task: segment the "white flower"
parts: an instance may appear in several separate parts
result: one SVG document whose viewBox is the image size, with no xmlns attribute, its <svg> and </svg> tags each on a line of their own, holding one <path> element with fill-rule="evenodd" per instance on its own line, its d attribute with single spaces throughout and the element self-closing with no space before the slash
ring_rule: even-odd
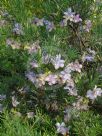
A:
<svg viewBox="0 0 102 136">
<path fill-rule="evenodd" d="M 18 23 L 15 23 L 13 29 L 13 33 L 17 34 L 18 35 L 23 35 L 24 33 L 22 29 L 22 25 Z"/>
<path fill-rule="evenodd" d="M 69 129 L 66 127 L 64 122 L 63 121 L 60 125 L 60 123 L 56 123 L 57 131 L 57 133 L 59 133 L 63 135 L 65 135 L 69 133 Z"/>
<path fill-rule="evenodd" d="M 36 80 L 36 78 L 34 73 L 30 71 L 26 74 L 26 76 L 33 84 Z"/>
<path fill-rule="evenodd" d="M 91 91 L 93 90 L 88 90 L 87 92 L 87 96 L 86 94 L 87 98 L 88 98 L 92 100 L 96 99 L 97 97 L 97 92 Z"/>
<path fill-rule="evenodd" d="M 43 19 L 36 18 L 31 22 L 33 23 L 37 26 L 44 26 L 44 19 L 42 18 Z"/>
<path fill-rule="evenodd" d="M 18 102 L 16 97 L 14 96 L 12 96 L 12 103 L 13 107 L 17 107 L 17 104 L 18 106 L 20 102 Z"/>
<path fill-rule="evenodd" d="M 97 86 L 94 86 L 96 87 L 92 90 L 88 90 L 86 96 L 88 98 L 92 100 L 95 100 L 97 97 L 102 95 L 102 89 L 101 88 L 97 88 Z"/>
<path fill-rule="evenodd" d="M 67 8 L 69 9 L 65 12 L 64 11 L 64 16 L 63 16 L 67 21 L 70 20 L 68 21 L 73 21 L 74 19 L 74 17 L 75 13 L 71 11 L 73 10 L 71 8 Z"/>
<path fill-rule="evenodd" d="M 33 118 L 34 116 L 34 112 L 28 112 L 27 115 L 28 118 Z"/>
<path fill-rule="evenodd" d="M 53 85 L 57 83 L 58 76 L 56 75 L 51 74 L 47 76 L 45 80 L 46 81 L 47 81 L 49 85 Z"/>
<path fill-rule="evenodd" d="M 63 83 L 65 83 L 69 80 L 71 79 L 71 75 L 65 71 L 61 71 L 60 76 Z"/>
<path fill-rule="evenodd" d="M 33 61 L 34 62 L 32 62 L 29 64 L 33 67 L 31 68 L 38 68 L 38 63 L 37 63 Z"/>
<path fill-rule="evenodd" d="M 82 68 L 82 65 L 80 64 L 79 63 L 77 60 L 76 61 L 69 64 L 67 66 L 71 71 L 75 71 L 80 73 Z"/>
<path fill-rule="evenodd" d="M 51 59 L 53 66 L 54 64 L 55 69 L 63 68 L 64 66 L 65 60 L 63 60 L 61 59 L 61 55 L 59 54 L 60 55 L 55 55 L 57 56 L 53 59 Z"/>
</svg>

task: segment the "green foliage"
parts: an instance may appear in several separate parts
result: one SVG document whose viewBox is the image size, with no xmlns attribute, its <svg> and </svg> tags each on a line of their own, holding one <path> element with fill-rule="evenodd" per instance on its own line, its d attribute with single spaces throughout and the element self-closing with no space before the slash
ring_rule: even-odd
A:
<svg viewBox="0 0 102 136">
<path fill-rule="evenodd" d="M 53 72 L 59 72 L 64 69 L 59 69 L 59 71 L 55 71 L 54 67 L 50 64 L 48 65 L 42 64 L 41 60 L 42 55 L 47 53 L 53 56 L 56 56 L 56 54 L 61 54 L 63 59 L 68 63 L 73 62 L 78 59 L 83 66 L 82 73 L 76 74 L 72 73 L 73 77 L 72 77 L 76 84 L 78 90 L 78 94 L 86 98 L 86 93 L 89 89 L 93 89 L 95 85 L 102 88 L 102 70 L 97 70 L 101 68 L 102 56 L 102 41 L 101 18 L 102 4 L 98 4 L 95 0 L 1 0 L 0 3 L 0 43 L 0 94 L 6 94 L 7 98 L 5 105 L 8 105 L 9 112 L 11 109 L 11 99 L 12 95 L 15 95 L 20 103 L 17 107 L 14 107 L 14 111 L 20 111 L 23 117 L 18 117 L 10 113 L 5 113 L 1 121 L 0 126 L 0 136 L 57 136 L 55 128 L 55 120 L 60 119 L 58 120 L 63 121 L 64 110 L 70 105 L 71 106 L 76 101 L 76 97 L 68 95 L 67 91 L 63 90 L 63 86 L 55 86 L 49 87 L 48 84 L 43 88 L 36 88 L 35 85 L 28 81 L 25 76 L 27 71 L 31 70 L 38 74 L 42 72 L 48 73 Z M 71 130 L 72 135 L 79 136 L 102 136 L 102 118 L 98 114 L 96 115 L 89 110 L 88 112 L 81 112 L 78 117 L 72 120 L 71 124 L 68 121 L 68 125 L 72 125 Z M 70 6 L 74 13 L 79 14 L 82 19 L 82 25 L 85 25 L 85 20 L 91 19 L 93 24 L 92 31 L 88 34 L 81 32 L 80 23 L 76 24 L 72 23 L 73 28 L 77 31 L 79 31 L 79 40 L 76 36 L 72 29 L 68 26 L 64 28 L 60 27 L 59 23 L 63 18 L 63 14 Z M 45 27 L 38 27 L 32 23 L 35 17 L 44 18 L 50 21 L 54 22 L 56 29 L 50 32 L 46 31 Z M 82 62 L 82 56 L 84 52 L 88 48 L 94 49 L 96 52 L 96 57 L 93 63 Z M 38 40 L 39 40 L 41 49 L 38 53 L 30 56 L 27 50 L 30 46 Z M 24 35 L 15 35 L 12 31 L 13 27 L 15 23 L 20 23 L 23 28 Z M 10 46 L 8 46 L 6 42 L 8 39 L 12 39 L 16 42 L 20 42 L 20 49 L 14 49 Z M 97 104 L 98 109 L 92 109 L 97 113 L 101 113 L 102 102 L 101 98 L 91 105 Z M 30 59 L 38 61 L 40 68 L 36 69 L 30 68 Z M 34 111 L 35 115 L 33 119 L 29 119 L 25 118 L 25 114 L 30 110 Z M 80 39 L 82 35 L 82 39 L 85 43 L 85 47 L 81 44 Z M 37 111 L 36 109 L 37 107 L 41 109 L 43 108 L 43 112 Z M 5 14 L 7 11 L 8 15 L 2 16 L 3 12 Z M 2 27 L 2 20 L 6 21 Z M 29 87 L 27 91 L 25 91 L 25 87 Z M 21 92 L 18 91 L 21 89 Z M 23 94 L 22 89 L 24 92 Z"/>
<path fill-rule="evenodd" d="M 81 112 L 79 115 L 78 119 L 74 121 L 73 120 L 74 129 L 73 127 L 76 136 L 101 136 L 102 132 L 102 126 L 101 128 L 102 124 L 102 120 L 101 116 L 97 115 L 93 115 L 95 114 L 92 112 Z"/>
<path fill-rule="evenodd" d="M 15 114 L 14 116 L 12 113 L 5 113 L 3 117 L 2 122 L 0 125 L 0 136 L 57 136 L 55 132 L 55 128 L 53 127 L 52 122 L 48 116 L 47 115 L 43 115 L 41 112 L 37 112 L 35 118 L 31 120 L 28 120 L 26 117 L 25 119 L 21 117 L 19 117 Z"/>
<path fill-rule="evenodd" d="M 24 79 L 26 68 L 27 57 L 27 53 L 26 52 L 22 52 L 22 50 L 12 50 L 12 48 L 4 46 L 5 45 L 1 45 L 0 48 L 0 92 L 9 92 L 11 88 L 12 91 L 15 88 L 13 87 L 20 86 L 25 83 Z"/>
</svg>

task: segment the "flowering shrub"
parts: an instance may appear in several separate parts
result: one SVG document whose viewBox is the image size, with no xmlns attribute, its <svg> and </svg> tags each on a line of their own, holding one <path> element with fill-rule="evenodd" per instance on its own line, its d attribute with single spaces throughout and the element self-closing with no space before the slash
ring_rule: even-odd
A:
<svg viewBox="0 0 102 136">
<path fill-rule="evenodd" d="M 101 99 L 102 95 L 102 80 L 101 55 L 100 51 L 102 48 L 100 43 L 93 40 L 95 24 L 93 19 L 95 14 L 99 11 L 95 5 L 99 2 L 91 0 L 87 1 L 85 0 L 71 0 L 67 1 L 67 0 L 56 2 L 52 1 L 50 2 L 38 0 L 38 2 L 33 3 L 33 1 L 29 0 L 29 4 L 23 0 L 19 1 L 15 0 L 8 1 L 0 2 L 1 6 L 0 13 L 1 13 L 0 20 L 0 34 L 1 32 L 0 39 L 1 44 L 0 47 L 0 111 L 2 118 L 5 111 L 9 111 L 9 116 L 15 116 L 14 122 L 16 117 L 20 119 L 19 124 L 21 120 L 25 119 L 29 125 L 25 124 L 27 129 L 32 126 L 36 127 L 35 135 L 47 135 L 52 126 L 51 135 L 62 135 L 66 136 L 71 135 L 85 135 L 90 136 L 97 133 L 101 134 L 102 130 L 100 126 L 100 115 L 102 103 Z M 85 127 L 90 126 L 92 121 L 92 131 L 88 130 L 88 132 Z M 84 121 L 84 127 L 81 123 L 84 118 L 86 114 L 87 118 Z M 98 114 L 94 116 L 96 122 L 93 121 L 92 116 L 94 114 Z M 43 113 L 37 113 L 38 108 Z M 92 120 L 88 123 L 87 123 L 91 116 Z M 39 8 L 35 11 L 35 5 Z M 96 44 L 100 44 L 100 46 L 96 47 Z M 33 129 L 30 134 L 33 135 Z M 93 130 L 95 125 L 96 131 Z M 7 132 L 9 128 L 6 126 Z M 15 14 L 16 10 L 17 12 L 16 16 Z M 33 6 L 28 6 L 31 4 Z M 12 127 L 12 124 L 9 125 Z"/>
</svg>

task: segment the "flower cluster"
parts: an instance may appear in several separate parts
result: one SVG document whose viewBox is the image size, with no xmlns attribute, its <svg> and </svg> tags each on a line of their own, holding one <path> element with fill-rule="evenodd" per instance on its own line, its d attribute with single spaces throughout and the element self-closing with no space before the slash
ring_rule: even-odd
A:
<svg viewBox="0 0 102 136">
<path fill-rule="evenodd" d="M 79 23 L 80 23 L 83 21 L 79 14 L 76 13 L 72 11 L 72 8 L 68 8 L 66 11 L 65 13 L 64 11 L 63 19 L 60 23 L 61 28 L 62 27 L 66 26 L 71 23 L 76 23 L 74 24 Z M 43 18 L 41 19 L 35 17 L 33 21 L 31 22 L 37 26 L 45 26 L 47 31 L 51 32 L 54 28 L 55 30 L 55 26 L 53 22 L 51 21 L 49 21 Z M 81 23 L 80 27 L 82 29 L 87 32 L 90 32 L 92 25 L 91 20 L 86 20 L 83 26 Z"/>
<path fill-rule="evenodd" d="M 37 26 L 44 26 L 45 25 L 47 31 L 51 32 L 54 28 L 55 29 L 54 23 L 47 20 L 43 18 L 44 19 L 35 18 L 32 23 L 36 25 Z"/>
<path fill-rule="evenodd" d="M 82 22 L 82 19 L 81 19 L 79 14 L 76 14 L 74 11 L 73 13 L 71 8 L 67 8 L 69 9 L 65 12 L 64 13 L 64 17 L 63 15 L 64 21 L 63 19 L 64 26 L 66 26 L 68 21 L 70 21 L 76 23 Z"/>
<path fill-rule="evenodd" d="M 66 67 L 65 64 L 65 60 L 63 59 L 61 59 L 61 54 L 56 55 L 55 57 L 51 57 L 51 61 L 48 63 L 50 63 L 54 66 L 55 72 L 50 72 L 52 71 L 45 73 L 47 72 L 43 73 L 36 74 L 32 71 L 29 71 L 26 75 L 26 76 L 32 83 L 36 85 L 36 87 L 41 88 L 39 87 L 43 87 L 47 85 L 52 86 L 57 85 L 57 87 L 64 86 L 64 89 L 68 91 L 68 94 L 73 96 L 77 96 L 77 89 L 76 89 L 74 81 L 71 75 L 72 72 L 79 72 L 80 74 L 82 67 L 82 65 L 77 61 L 69 63 Z M 41 68 L 38 65 L 38 63 L 33 62 L 29 64 L 34 68 Z M 57 70 L 59 71 L 56 71 Z"/>
</svg>

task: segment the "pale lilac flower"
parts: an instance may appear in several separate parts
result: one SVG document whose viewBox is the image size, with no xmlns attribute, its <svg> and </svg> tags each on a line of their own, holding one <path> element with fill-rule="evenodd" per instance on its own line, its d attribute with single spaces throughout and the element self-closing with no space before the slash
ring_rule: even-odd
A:
<svg viewBox="0 0 102 136">
<path fill-rule="evenodd" d="M 53 66 L 54 64 L 55 69 L 63 68 L 64 66 L 65 60 L 63 60 L 61 59 L 61 55 L 59 54 L 60 55 L 55 55 L 57 56 L 53 59 L 51 59 Z"/>
<path fill-rule="evenodd" d="M 17 107 L 18 106 L 20 102 L 18 102 L 16 97 L 14 96 L 12 96 L 12 103 L 13 107 Z"/>
<path fill-rule="evenodd" d="M 86 97 L 92 100 L 96 99 L 97 97 L 97 92 L 91 91 L 93 90 L 88 90 L 87 93 Z"/>
<path fill-rule="evenodd" d="M 73 10 L 71 8 L 67 8 L 69 9 L 65 12 L 64 11 L 64 16 L 63 16 L 66 20 L 67 22 L 68 20 L 72 22 L 74 19 L 75 13 L 71 11 Z"/>
<path fill-rule="evenodd" d="M 27 73 L 26 72 L 26 76 L 33 84 L 36 80 L 36 77 L 34 73 L 30 71 Z"/>
<path fill-rule="evenodd" d="M 90 62 L 94 61 L 94 58 L 96 57 L 89 55 L 85 55 L 85 53 L 82 57 L 82 61 L 85 62 L 85 61 Z"/>
<path fill-rule="evenodd" d="M 33 118 L 34 116 L 34 112 L 28 112 L 27 115 L 28 118 Z"/>
<path fill-rule="evenodd" d="M 44 19 L 35 18 L 32 23 L 33 23 L 37 26 L 44 26 Z"/>
<path fill-rule="evenodd" d="M 92 25 L 91 20 L 86 20 L 85 23 L 84 27 L 83 27 L 86 32 L 90 32 Z"/>
<path fill-rule="evenodd" d="M 17 34 L 18 35 L 23 35 L 24 34 L 23 29 L 21 24 L 17 23 L 15 23 L 13 29 L 13 33 Z"/>
<path fill-rule="evenodd" d="M 59 133 L 65 136 L 66 135 L 69 133 L 69 129 L 66 127 L 64 122 L 63 121 L 60 125 L 60 123 L 56 123 L 57 131 L 57 133 Z"/>
<path fill-rule="evenodd" d="M 44 20 L 44 24 L 45 24 L 47 30 L 50 32 L 54 29 L 55 29 L 54 23 L 47 20 Z"/>
<path fill-rule="evenodd" d="M 66 83 L 67 81 L 71 79 L 71 74 L 70 74 L 65 71 L 61 71 L 60 75 L 59 76 L 61 77 L 62 83 Z"/>
<path fill-rule="evenodd" d="M 47 81 L 49 85 L 53 85 L 57 83 L 58 79 L 58 76 L 56 75 L 51 74 L 47 76 L 45 80 L 46 81 Z"/>
<path fill-rule="evenodd" d="M 31 68 L 38 68 L 39 67 L 38 64 L 39 63 L 37 63 L 33 61 L 34 62 L 32 62 L 29 64 L 33 67 Z"/>
<path fill-rule="evenodd" d="M 95 100 L 97 97 L 102 95 L 102 89 L 101 88 L 97 88 L 97 86 L 94 86 L 96 87 L 92 90 L 88 90 L 86 96 L 88 98 L 92 100 Z"/>
<path fill-rule="evenodd" d="M 74 18 L 73 22 L 78 23 L 78 22 L 82 22 L 82 19 L 81 19 L 79 14 L 78 14 L 74 16 Z"/>
</svg>

